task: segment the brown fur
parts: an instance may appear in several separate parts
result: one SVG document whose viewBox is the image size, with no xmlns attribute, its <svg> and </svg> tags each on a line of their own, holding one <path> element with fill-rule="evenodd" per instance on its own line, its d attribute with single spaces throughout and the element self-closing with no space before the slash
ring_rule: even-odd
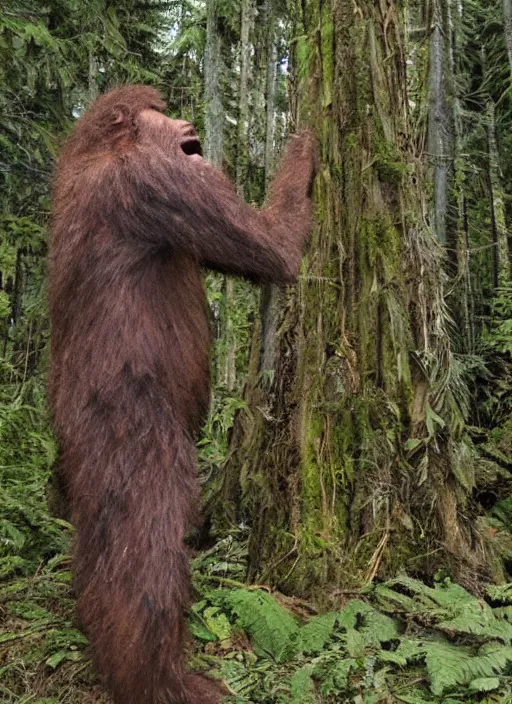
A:
<svg viewBox="0 0 512 704">
<path fill-rule="evenodd" d="M 229 181 L 210 164 L 184 154 L 180 145 L 194 133 L 192 126 L 147 111 L 166 107 L 157 91 L 144 86 L 118 88 L 97 100 L 76 125 L 59 158 L 54 187 L 50 300 L 52 335 L 50 398 L 61 455 L 60 467 L 77 532 L 74 560 L 80 621 L 88 635 L 97 665 L 118 704 L 207 704 L 220 698 L 213 683 L 184 671 L 184 615 L 189 603 L 189 563 L 183 540 L 194 519 L 199 500 L 196 478 L 194 443 L 209 403 L 209 336 L 200 268 L 204 266 L 258 280 L 286 283 L 295 280 L 304 240 L 310 228 L 311 208 L 309 197 L 314 168 L 314 146 L 308 134 L 291 139 L 265 210 L 257 211 L 239 199 Z"/>
</svg>

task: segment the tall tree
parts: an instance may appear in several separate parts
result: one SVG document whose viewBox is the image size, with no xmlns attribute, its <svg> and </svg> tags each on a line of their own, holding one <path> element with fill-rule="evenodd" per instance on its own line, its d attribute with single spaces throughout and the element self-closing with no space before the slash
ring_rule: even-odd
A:
<svg viewBox="0 0 512 704">
<path fill-rule="evenodd" d="M 428 151 L 432 171 L 433 197 L 431 207 L 431 218 L 434 231 L 440 242 L 447 244 L 448 211 L 449 199 L 452 182 L 455 151 L 455 131 L 453 109 L 453 59 L 451 9 L 450 0 L 434 0 L 431 6 L 431 22 L 429 88 L 430 105 L 428 123 Z"/>
<path fill-rule="evenodd" d="M 510 68 L 512 74 L 512 0 L 503 0 L 503 9 L 504 23 L 505 37 Z"/>
<path fill-rule="evenodd" d="M 488 176 L 490 203 L 491 225 L 493 248 L 493 287 L 503 286 L 510 280 L 510 266 L 508 244 L 508 237 L 505 217 L 504 198 L 501 173 L 500 172 L 498 150 L 496 140 L 496 131 L 495 108 L 493 101 L 489 100 L 486 113 L 487 121 L 488 147 Z"/>
<path fill-rule="evenodd" d="M 266 124 L 265 137 L 265 183 L 269 185 L 274 170 L 276 151 L 275 137 L 276 119 L 276 102 L 277 56 L 276 37 L 277 12 L 274 0 L 266 0 L 263 9 L 263 15 L 266 23 L 265 44 L 266 74 L 265 99 L 265 120 Z M 282 288 L 273 285 L 265 285 L 262 291 L 260 312 L 262 327 L 261 333 L 262 341 L 262 351 L 260 363 L 260 372 L 271 378 L 275 372 L 277 357 L 276 341 L 280 315 L 284 300 Z"/>
<path fill-rule="evenodd" d="M 205 156 L 214 166 L 222 167 L 224 140 L 224 116 L 221 85 L 222 65 L 221 36 L 219 28 L 219 19 L 218 0 L 206 0 L 206 12 L 207 22 L 204 64 L 204 76 L 205 88 L 204 92 L 205 108 Z"/>
<path fill-rule="evenodd" d="M 293 592 L 312 593 L 333 583 L 367 580 L 404 568 L 415 571 L 432 569 L 431 554 L 436 554 L 435 565 L 452 564 L 463 578 L 486 564 L 481 538 L 466 518 L 474 476 L 472 453 L 463 436 L 466 388 L 456 374 L 447 329 L 449 323 L 443 293 L 442 253 L 425 224 L 426 201 L 421 168 L 414 150 L 409 120 L 401 4 L 392 0 L 362 0 L 355 11 L 351 0 L 308 0 L 303 4 L 305 38 L 296 38 L 297 75 L 306 78 L 298 109 L 316 127 L 321 144 L 322 166 L 316 185 L 318 226 L 310 246 L 299 286 L 289 292 L 277 326 L 275 375 L 270 379 L 261 376 L 261 340 L 255 341 L 247 390 L 248 412 L 240 412 L 227 471 L 227 497 L 251 525 L 250 576 Z"/>
<path fill-rule="evenodd" d="M 236 180 L 237 191 L 241 197 L 244 197 L 245 187 L 249 157 L 249 142 L 248 138 L 249 130 L 249 78 L 251 63 L 251 48 L 250 37 L 254 22 L 255 10 L 253 0 L 242 0 L 240 26 L 241 24 L 240 39 L 240 72 L 239 95 L 239 106 L 237 127 L 238 133 L 237 145 Z"/>
<path fill-rule="evenodd" d="M 205 156 L 209 162 L 218 167 L 222 167 L 224 152 L 224 133 L 225 121 L 222 97 L 222 76 L 223 72 L 222 51 L 222 37 L 219 25 L 219 0 L 206 0 L 206 17 L 207 21 L 204 63 L 204 72 L 205 90 L 204 94 L 205 108 Z M 223 299 L 220 311 L 220 332 L 223 342 L 217 362 L 217 380 L 230 391 L 234 388 L 236 379 L 235 344 L 233 324 L 229 312 L 234 296 L 234 281 L 229 277 L 222 277 L 223 285 Z"/>
</svg>

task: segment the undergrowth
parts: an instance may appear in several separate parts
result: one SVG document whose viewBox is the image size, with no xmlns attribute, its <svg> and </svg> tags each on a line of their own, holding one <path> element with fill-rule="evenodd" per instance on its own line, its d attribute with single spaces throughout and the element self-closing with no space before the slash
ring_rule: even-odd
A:
<svg viewBox="0 0 512 704">
<path fill-rule="evenodd" d="M 361 704 L 401 702 L 410 703 L 512 702 L 512 586 L 492 586 L 480 600 L 446 578 L 430 586 L 404 576 L 356 592 L 331 594 L 332 611 L 318 614 L 311 604 L 270 592 L 263 586 L 244 584 L 247 550 L 247 530 L 240 528 L 194 559 L 194 584 L 196 599 L 189 616 L 193 642 L 190 666 L 208 671 L 226 682 L 232 704 L 329 704 L 340 701 Z M 108 702 L 91 664 L 86 641 L 75 624 L 69 553 L 72 530 L 66 522 L 49 516 L 46 503 L 46 486 L 56 454 L 39 385 L 35 382 L 2 390 L 11 397 L 0 399 L 0 700 L 4 704 L 28 702 L 36 704 Z"/>
<path fill-rule="evenodd" d="M 192 630 L 196 638 L 206 643 L 205 652 L 214 668 L 232 690 L 236 702 L 273 702 L 297 704 L 315 704 L 321 702 L 349 702 L 371 704 L 392 702 L 456 704 L 460 702 L 512 702 L 512 626 L 508 620 L 512 613 L 512 589 L 508 587 L 490 587 L 485 599 L 479 600 L 448 580 L 431 587 L 404 576 L 361 591 L 359 597 L 349 599 L 340 610 L 306 617 L 303 604 L 258 589 L 208 590 L 203 599 L 194 605 L 191 617 Z"/>
</svg>

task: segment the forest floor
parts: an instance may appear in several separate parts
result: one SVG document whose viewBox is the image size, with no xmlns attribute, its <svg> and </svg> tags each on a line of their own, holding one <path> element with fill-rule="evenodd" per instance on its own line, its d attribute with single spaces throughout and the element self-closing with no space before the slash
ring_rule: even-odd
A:
<svg viewBox="0 0 512 704">
<path fill-rule="evenodd" d="M 190 665 L 223 679 L 232 694 L 226 701 L 236 703 L 316 704 L 322 702 L 351 702 L 355 704 L 406 703 L 512 702 L 512 626 L 507 619 L 512 615 L 512 586 L 489 587 L 485 599 L 478 599 L 446 579 L 430 586 L 405 577 L 363 588 L 359 594 L 341 595 L 339 608 L 319 615 L 311 604 L 239 582 L 246 554 L 244 541 L 228 537 L 207 553 L 196 556 L 194 564 L 195 601 L 189 615 L 194 647 Z M 48 560 L 42 551 L 38 565 L 30 574 L 12 574 L 0 585 L 0 701 L 4 704 L 24 703 L 41 704 L 90 704 L 110 701 L 100 686 L 89 656 L 87 642 L 75 624 L 69 557 L 59 554 Z M 69 537 L 70 531 L 61 520 L 57 528 Z M 46 514 L 45 521 L 54 521 Z"/>
<path fill-rule="evenodd" d="M 482 587 L 477 598 L 442 574 L 430 585 L 401 575 L 390 581 L 365 585 L 357 592 L 339 592 L 331 599 L 330 611 L 319 613 L 313 604 L 279 594 L 262 585 L 245 584 L 248 532 L 238 527 L 207 551 L 196 555 L 193 564 L 194 601 L 189 618 L 192 641 L 189 666 L 222 679 L 232 694 L 225 701 L 240 704 L 391 704 L 440 704 L 512 702 L 512 585 Z M 95 674 L 86 640 L 76 625 L 70 557 L 72 527 L 49 513 L 47 501 L 48 481 L 56 455 L 40 385 L 34 382 L 29 403 L 20 395 L 0 407 L 0 642 L 0 704 L 89 704 L 109 701 Z"/>
</svg>

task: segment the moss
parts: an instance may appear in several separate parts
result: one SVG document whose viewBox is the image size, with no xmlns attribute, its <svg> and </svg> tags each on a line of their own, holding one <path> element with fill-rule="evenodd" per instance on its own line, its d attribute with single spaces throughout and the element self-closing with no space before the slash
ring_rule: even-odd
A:
<svg viewBox="0 0 512 704">
<path fill-rule="evenodd" d="M 322 430 L 322 419 L 318 416 L 309 418 L 307 425 L 307 434 L 303 446 L 303 457 L 301 465 L 301 502 L 302 526 L 306 532 L 313 536 L 323 527 L 322 513 L 321 509 L 322 503 L 322 486 L 321 481 L 322 473 L 321 462 L 319 462 L 319 447 Z"/>
<path fill-rule="evenodd" d="M 408 171 L 408 165 L 404 162 L 402 154 L 398 151 L 396 147 L 392 142 L 385 141 L 374 144 L 375 164 L 376 170 L 381 181 L 390 183 L 395 185 L 399 185 Z"/>
<path fill-rule="evenodd" d="M 360 140 L 357 134 L 353 132 L 347 134 L 345 138 L 344 148 L 348 151 L 358 151 L 360 148 Z"/>
<path fill-rule="evenodd" d="M 332 11 L 330 6 L 327 2 L 321 10 L 321 28 L 320 26 L 321 40 L 322 72 L 323 99 L 322 101 L 324 109 L 332 104 L 332 90 L 334 74 L 333 39 L 333 26 Z"/>
<path fill-rule="evenodd" d="M 306 594 L 315 594 L 315 584 L 319 589 L 323 585 L 343 581 L 340 572 L 343 568 L 342 547 L 346 540 L 346 526 L 348 518 L 347 490 L 353 479 L 353 463 L 351 455 L 354 445 L 353 426 L 350 409 L 346 407 L 346 400 L 331 405 L 331 413 L 326 412 L 325 404 L 318 397 L 313 410 L 309 411 L 304 425 L 305 436 L 302 440 L 300 471 L 300 503 L 296 533 L 296 550 L 282 566 L 278 580 L 281 589 L 291 589 Z M 328 453 L 324 453 L 324 447 L 328 447 Z"/>
<path fill-rule="evenodd" d="M 401 277 L 401 263 L 400 259 L 401 249 L 401 232 L 391 223 L 388 215 L 379 215 L 371 219 L 367 218 L 361 223 L 360 230 L 361 235 L 360 239 L 361 251 L 367 258 L 366 263 L 369 267 L 374 267 L 379 258 L 384 265 L 384 283 L 388 283 L 392 280 Z"/>
<path fill-rule="evenodd" d="M 309 74 L 311 57 L 310 44 L 307 37 L 298 37 L 296 44 L 296 53 L 297 73 L 299 78 L 303 79 Z"/>
</svg>

